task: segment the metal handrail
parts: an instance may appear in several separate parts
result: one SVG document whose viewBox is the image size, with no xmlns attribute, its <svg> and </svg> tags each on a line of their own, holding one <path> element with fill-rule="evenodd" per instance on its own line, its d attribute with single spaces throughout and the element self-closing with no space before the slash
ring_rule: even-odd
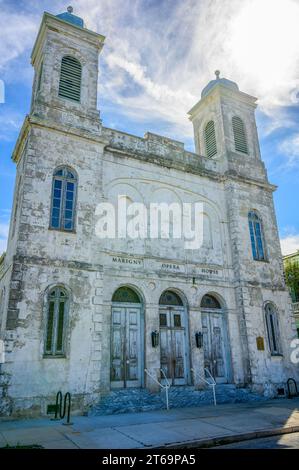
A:
<svg viewBox="0 0 299 470">
<path fill-rule="evenodd" d="M 167 377 L 166 376 L 165 372 L 161 367 L 160 371 L 161 371 L 163 375 L 165 380 L 168 387 L 169 389 L 171 385 Z"/>
<path fill-rule="evenodd" d="M 169 404 L 168 389 L 170 388 L 170 384 L 167 378 L 163 369 L 160 369 L 165 379 L 166 383 L 165 385 L 161 384 L 153 375 L 149 373 L 147 369 L 144 369 L 145 373 L 155 382 L 163 389 L 165 389 L 166 399 L 166 409 L 169 410 Z"/>
<path fill-rule="evenodd" d="M 196 374 L 196 373 L 192 367 L 191 371 L 196 379 L 197 378 L 198 378 L 212 387 L 213 393 L 213 398 L 215 407 L 217 405 L 215 388 L 216 384 L 216 382 L 214 378 L 208 368 L 204 368 L 204 371 L 208 374 L 212 381 L 210 381 L 206 378 L 199 374 Z"/>
</svg>

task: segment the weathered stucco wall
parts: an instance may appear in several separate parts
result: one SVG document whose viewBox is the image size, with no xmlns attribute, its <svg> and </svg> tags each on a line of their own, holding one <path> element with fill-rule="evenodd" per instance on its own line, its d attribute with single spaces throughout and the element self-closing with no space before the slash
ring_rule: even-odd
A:
<svg viewBox="0 0 299 470">
<path fill-rule="evenodd" d="M 155 377 L 160 374 L 160 350 L 151 346 L 151 332 L 159 329 L 159 298 L 165 290 L 172 289 L 181 295 L 187 314 L 187 334 L 188 368 L 203 373 L 204 362 L 203 349 L 195 346 L 195 332 L 203 330 L 201 300 L 209 292 L 220 301 L 227 331 L 227 356 L 228 380 L 238 386 L 250 385 L 262 393 L 273 396 L 290 375 L 298 379 L 298 367 L 290 363 L 290 342 L 296 335 L 289 296 L 284 284 L 280 248 L 272 196 L 273 186 L 269 185 L 260 154 L 254 114 L 255 99 L 244 94 L 217 87 L 194 108 L 192 113 L 197 153 L 186 152 L 183 143 L 149 133 L 142 138 L 102 127 L 96 107 L 98 56 L 104 38 L 84 30 L 80 32 L 47 14 L 32 57 L 36 73 L 31 111 L 25 122 L 13 156 L 18 166 L 8 250 L 0 272 L 1 315 L 1 333 L 6 345 L 6 362 L 2 367 L 0 386 L 4 397 L 2 414 L 45 414 L 47 404 L 52 403 L 58 390 L 73 393 L 74 408 L 81 411 L 110 391 L 111 333 L 111 299 L 115 290 L 124 285 L 134 287 L 142 300 L 144 365 Z M 95 233 L 97 203 L 117 200 L 117 195 L 125 195 L 131 202 L 142 202 L 147 206 L 152 202 L 203 202 L 205 215 L 204 245 L 199 249 L 188 251 L 181 240 L 100 240 Z M 70 166 L 79 178 L 74 233 L 49 229 L 53 171 L 60 166 Z M 65 358 L 45 358 L 43 353 L 48 290 L 54 286 L 63 286 L 69 294 L 70 300 L 67 319 Z M 69 52 L 82 61 L 82 102 L 75 104 L 57 97 L 61 57 Z M 267 260 L 262 262 L 253 261 L 248 226 L 248 213 L 251 209 L 257 211 L 263 222 Z M 283 356 L 273 357 L 270 353 L 265 322 L 264 304 L 270 301 L 277 307 Z M 235 151 L 230 119 L 237 113 L 245 122 L 249 151 L 247 156 Z M 216 122 L 217 155 L 211 159 L 198 155 L 205 154 L 203 129 L 210 118 Z M 38 72 L 43 58 L 44 65 L 41 87 L 37 90 Z M 264 338 L 265 350 L 257 350 L 256 337 Z M 154 384 L 143 374 L 143 385 L 154 390 Z M 193 382 L 189 373 L 188 384 Z"/>
</svg>

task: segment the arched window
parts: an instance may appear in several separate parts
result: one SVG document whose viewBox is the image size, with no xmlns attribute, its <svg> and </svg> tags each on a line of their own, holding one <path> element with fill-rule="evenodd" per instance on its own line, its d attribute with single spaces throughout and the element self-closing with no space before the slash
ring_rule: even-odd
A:
<svg viewBox="0 0 299 470">
<path fill-rule="evenodd" d="M 235 150 L 243 153 L 248 154 L 248 150 L 246 134 L 245 127 L 243 122 L 241 118 L 234 116 L 232 119 L 232 123 L 234 138 L 235 146 Z"/>
<path fill-rule="evenodd" d="M 207 157 L 212 157 L 217 154 L 217 146 L 216 141 L 215 126 L 213 121 L 209 121 L 205 128 L 205 137 L 206 153 Z"/>
<path fill-rule="evenodd" d="M 249 227 L 250 235 L 252 250 L 253 259 L 256 260 L 262 261 L 266 259 L 265 254 L 264 243 L 264 239 L 261 219 L 259 217 L 254 211 L 250 211 L 248 215 Z"/>
<path fill-rule="evenodd" d="M 265 307 L 265 315 L 266 321 L 267 331 L 269 346 L 270 351 L 272 355 L 281 355 L 280 337 L 279 332 L 279 328 L 278 321 L 277 312 L 275 308 L 271 303 L 267 303 Z"/>
<path fill-rule="evenodd" d="M 74 171 L 66 167 L 55 169 L 53 176 L 51 216 L 50 224 L 50 228 L 59 230 L 73 231 L 75 224 L 75 209 L 77 185 L 77 179 Z"/>
<path fill-rule="evenodd" d="M 172 291 L 166 290 L 161 296 L 159 302 L 160 305 L 182 306 L 183 306 L 183 304 L 182 300 L 179 295 Z"/>
<path fill-rule="evenodd" d="M 210 309 L 221 309 L 221 306 L 219 302 L 214 296 L 207 294 L 205 295 L 204 295 L 201 301 L 201 308 Z"/>
<path fill-rule="evenodd" d="M 81 63 L 75 58 L 70 56 L 66 56 L 62 58 L 61 65 L 60 77 L 59 88 L 59 96 L 75 101 L 80 102 L 81 94 L 81 88 L 82 68 Z"/>
<path fill-rule="evenodd" d="M 64 288 L 57 286 L 49 291 L 47 301 L 47 309 L 46 328 L 44 354 L 47 356 L 65 356 L 65 340 L 66 330 L 67 312 L 69 305 L 69 297 Z"/>
<path fill-rule="evenodd" d="M 125 287 L 121 287 L 115 291 L 112 298 L 112 302 L 116 302 L 121 303 L 125 302 L 126 303 L 141 303 L 140 299 L 138 295 L 134 290 L 129 287 L 123 286 Z"/>
</svg>

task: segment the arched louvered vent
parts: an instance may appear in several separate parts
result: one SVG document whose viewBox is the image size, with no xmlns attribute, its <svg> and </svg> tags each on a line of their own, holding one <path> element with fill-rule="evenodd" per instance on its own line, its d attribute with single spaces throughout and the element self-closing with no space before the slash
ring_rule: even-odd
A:
<svg viewBox="0 0 299 470">
<path fill-rule="evenodd" d="M 206 153 L 207 157 L 212 157 L 217 154 L 217 146 L 216 141 L 215 126 L 213 121 L 209 121 L 205 128 L 205 137 Z"/>
<path fill-rule="evenodd" d="M 239 117 L 235 116 L 232 119 L 233 131 L 234 135 L 235 147 L 236 151 L 242 152 L 243 153 L 248 154 L 248 150 L 247 141 L 244 123 L 243 122 Z"/>
<path fill-rule="evenodd" d="M 80 63 L 76 58 L 69 56 L 62 57 L 59 90 L 59 96 L 75 101 L 80 102 L 81 92 L 81 83 L 82 67 Z"/>
</svg>

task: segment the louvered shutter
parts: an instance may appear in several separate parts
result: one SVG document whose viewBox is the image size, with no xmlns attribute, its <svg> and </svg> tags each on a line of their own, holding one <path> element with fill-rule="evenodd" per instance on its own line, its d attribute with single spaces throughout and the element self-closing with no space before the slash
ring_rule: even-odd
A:
<svg viewBox="0 0 299 470">
<path fill-rule="evenodd" d="M 236 151 L 242 152 L 243 153 L 248 154 L 248 150 L 247 141 L 244 123 L 243 122 L 239 117 L 235 116 L 234 116 L 232 120 L 233 130 L 234 135 L 235 147 Z"/>
<path fill-rule="evenodd" d="M 82 67 L 80 63 L 76 58 L 68 56 L 64 56 L 61 63 L 61 68 L 59 88 L 59 96 L 75 101 L 80 102 L 81 92 L 81 83 Z"/>
<path fill-rule="evenodd" d="M 207 157 L 212 157 L 217 154 L 217 148 L 215 130 L 214 122 L 210 121 L 206 126 L 205 131 L 205 135 L 206 153 Z"/>
</svg>

